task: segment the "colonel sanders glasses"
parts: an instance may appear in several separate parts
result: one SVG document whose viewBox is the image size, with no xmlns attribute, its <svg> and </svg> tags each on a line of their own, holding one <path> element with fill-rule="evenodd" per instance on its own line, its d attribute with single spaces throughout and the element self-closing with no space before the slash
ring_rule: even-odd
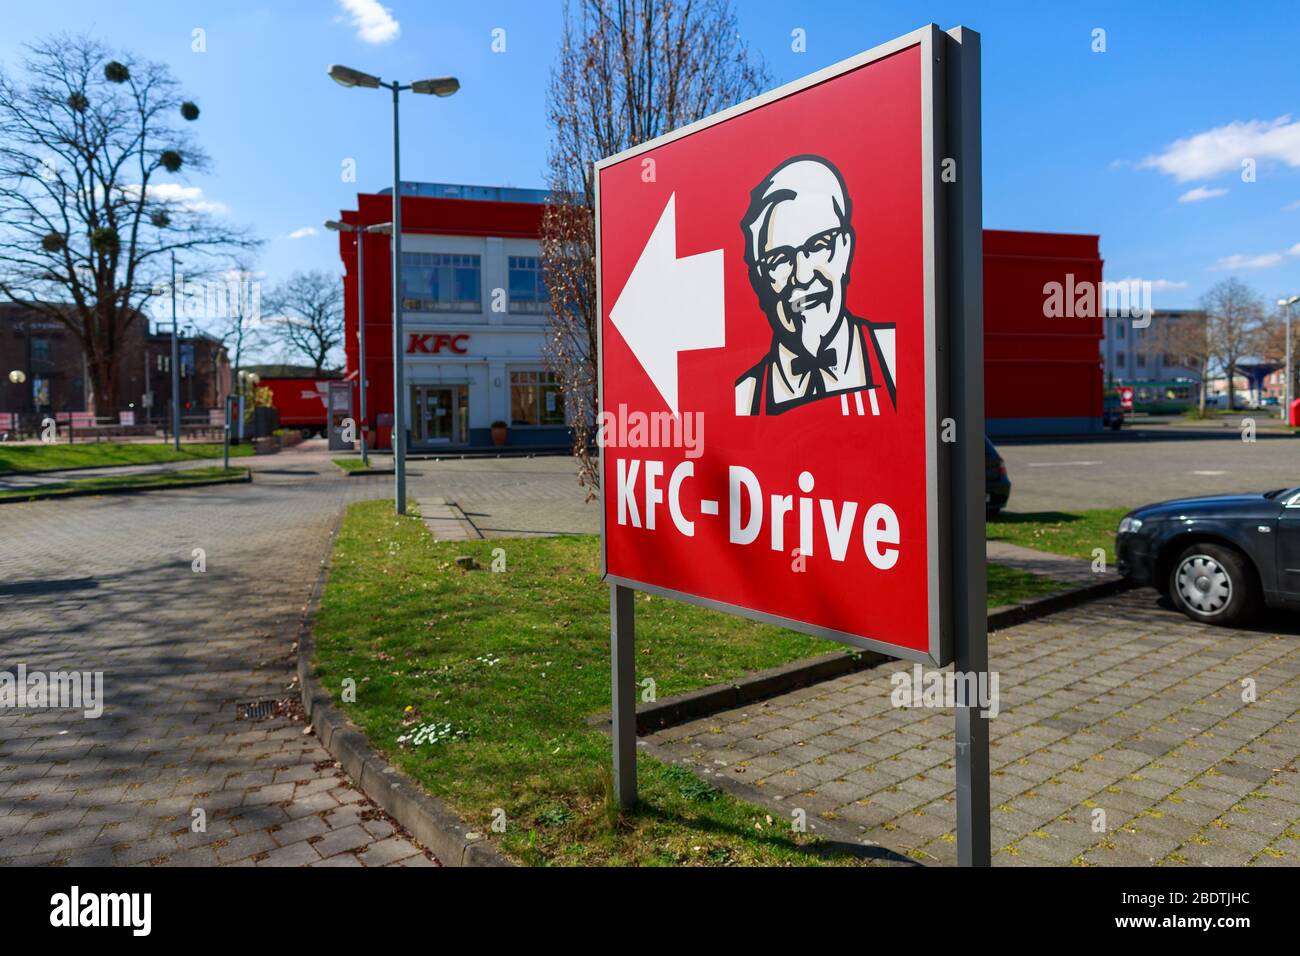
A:
<svg viewBox="0 0 1300 956">
<path fill-rule="evenodd" d="M 816 234 L 800 246 L 783 246 L 765 251 L 758 260 L 760 268 L 766 278 L 777 288 L 785 287 L 794 271 L 798 256 L 802 255 L 809 264 L 815 267 L 827 264 L 833 256 L 840 238 L 847 235 L 846 230 L 839 227 Z"/>
</svg>

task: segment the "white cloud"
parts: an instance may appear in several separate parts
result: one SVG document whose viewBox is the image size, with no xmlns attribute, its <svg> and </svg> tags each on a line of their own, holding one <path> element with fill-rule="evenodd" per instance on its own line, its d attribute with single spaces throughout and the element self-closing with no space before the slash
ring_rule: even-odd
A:
<svg viewBox="0 0 1300 956">
<path fill-rule="evenodd" d="M 201 187 L 195 186 L 186 186 L 176 183 L 157 183 L 148 187 L 149 198 L 154 201 L 168 203 L 175 203 L 189 211 L 222 215 L 226 215 L 230 209 L 222 202 L 204 199 Z M 123 191 L 133 197 L 138 197 L 140 190 L 139 184 L 129 184 L 123 187 Z"/>
<path fill-rule="evenodd" d="M 1180 203 L 1189 203 L 1196 202 L 1224 195 L 1229 191 L 1225 188 L 1207 188 L 1202 186 L 1198 186 L 1184 193 L 1177 198 Z"/>
<path fill-rule="evenodd" d="M 309 226 L 297 229 L 289 233 L 284 237 L 292 240 L 296 240 L 317 235 L 317 230 Z"/>
<path fill-rule="evenodd" d="M 364 42 L 372 44 L 385 44 L 397 39 L 400 34 L 400 24 L 392 15 L 391 10 L 375 0 L 338 0 L 341 7 L 351 15 L 351 25 L 356 29 L 358 37 Z"/>
<path fill-rule="evenodd" d="M 1293 167 L 1300 167 L 1300 121 L 1292 121 L 1288 114 L 1271 121 L 1260 120 L 1236 121 L 1172 142 L 1162 152 L 1145 157 L 1138 166 L 1145 168 L 1155 168 L 1181 182 L 1211 178 L 1230 171 L 1240 171 L 1244 159 L 1253 159 L 1258 163 L 1277 161 Z"/>
<path fill-rule="evenodd" d="M 1300 199 L 1290 203 L 1283 207 L 1283 211 L 1295 211 L 1300 210 Z"/>
<path fill-rule="evenodd" d="M 1268 268 L 1280 264 L 1285 257 L 1282 253 L 1268 253 L 1252 256 L 1237 254 L 1231 255 L 1220 259 L 1210 268 L 1217 271 L 1222 270 L 1251 269 Z"/>
<path fill-rule="evenodd" d="M 1210 268 L 1214 270 L 1268 268 L 1281 264 L 1287 256 L 1300 257 L 1300 241 L 1282 252 L 1267 253 L 1251 256 L 1236 254 L 1222 258 Z"/>
<path fill-rule="evenodd" d="M 1187 288 L 1190 283 L 1183 281 L 1161 279 L 1149 280 L 1133 277 L 1127 277 L 1119 280 L 1106 280 L 1108 284 L 1113 281 L 1117 284 L 1126 284 L 1131 288 L 1136 284 L 1147 282 L 1151 283 L 1152 292 L 1162 292 L 1178 290 Z"/>
</svg>

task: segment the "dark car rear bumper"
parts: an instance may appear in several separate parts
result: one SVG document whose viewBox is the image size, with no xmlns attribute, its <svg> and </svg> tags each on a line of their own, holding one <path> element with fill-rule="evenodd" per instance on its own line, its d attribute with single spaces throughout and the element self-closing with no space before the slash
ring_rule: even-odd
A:
<svg viewBox="0 0 1300 956">
<path fill-rule="evenodd" d="M 1010 482 L 1004 479 L 1000 482 L 986 482 L 986 510 L 990 511 L 999 510 L 1007 505 L 1011 489 Z"/>
</svg>

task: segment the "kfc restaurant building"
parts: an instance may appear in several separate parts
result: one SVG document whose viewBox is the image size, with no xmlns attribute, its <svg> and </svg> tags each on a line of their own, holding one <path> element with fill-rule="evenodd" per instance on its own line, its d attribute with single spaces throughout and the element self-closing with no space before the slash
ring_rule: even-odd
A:
<svg viewBox="0 0 1300 956">
<path fill-rule="evenodd" d="M 545 192 L 538 190 L 406 182 L 402 184 L 405 407 L 411 453 L 491 448 L 493 422 L 507 424 L 506 448 L 566 450 L 571 442 L 562 396 L 544 360 L 545 318 L 550 305 L 541 276 L 539 241 Z M 1044 313 L 1044 285 L 1053 282 L 1102 282 L 1098 236 L 985 230 L 984 239 L 985 395 L 987 433 L 993 437 L 1100 433 L 1104 384 L 1100 348 L 1104 325 L 1100 317 L 1047 318 Z M 367 423 L 372 447 L 391 448 L 393 384 L 390 239 L 383 233 L 362 234 L 365 258 Z M 344 264 L 346 377 L 353 382 L 353 414 L 359 419 L 357 233 L 339 232 L 340 252 Z M 358 195 L 357 210 L 342 211 L 341 220 L 352 225 L 375 225 L 391 221 L 391 191 Z"/>
<path fill-rule="evenodd" d="M 562 397 L 544 362 L 545 320 L 550 304 L 542 281 L 539 241 L 545 192 L 537 190 L 406 182 L 402 184 L 403 324 L 402 360 L 405 373 L 405 412 L 411 453 L 493 447 L 492 424 L 505 422 L 507 448 L 567 449 L 571 441 Z M 372 447 L 391 448 L 393 390 L 391 245 L 387 234 L 338 233 L 344 268 L 346 377 L 354 383 L 353 411 L 360 418 L 358 383 L 358 235 L 363 245 L 366 304 L 367 414 Z M 391 190 L 358 196 L 357 209 L 341 212 L 344 223 L 363 226 L 391 222 Z"/>
</svg>

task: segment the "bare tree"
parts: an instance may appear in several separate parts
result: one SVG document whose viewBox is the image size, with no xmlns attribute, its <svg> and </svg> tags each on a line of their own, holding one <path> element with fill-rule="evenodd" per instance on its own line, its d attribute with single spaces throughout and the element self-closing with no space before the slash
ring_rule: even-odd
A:
<svg viewBox="0 0 1300 956">
<path fill-rule="evenodd" d="M 1199 310 L 1157 315 L 1151 330 L 1157 348 L 1165 354 L 1165 366 L 1184 369 L 1197 375 L 1200 383 L 1198 401 L 1200 413 L 1204 416 L 1210 364 L 1212 356 L 1206 314 Z"/>
<path fill-rule="evenodd" d="M 1239 362 L 1260 347 L 1264 310 L 1262 298 L 1244 282 L 1234 277 L 1218 282 L 1204 294 L 1201 301 L 1207 317 L 1207 351 L 1215 370 L 1227 376 L 1228 408 L 1235 409 L 1235 377 Z"/>
<path fill-rule="evenodd" d="M 331 353 L 343 342 L 343 296 L 341 278 L 323 271 L 298 272 L 269 292 L 264 308 L 267 318 L 267 329 L 288 351 L 305 357 L 315 367 L 316 375 L 323 371 Z"/>
<path fill-rule="evenodd" d="M 181 126 L 198 118 L 198 106 L 183 100 L 167 66 L 124 55 L 119 60 L 92 38 L 60 35 L 29 45 L 23 82 L 0 72 L 0 296 L 65 325 L 79 341 L 89 373 L 94 410 L 102 415 L 116 408 L 119 355 L 128 331 L 169 274 L 171 252 L 183 255 L 189 275 L 202 274 L 214 254 L 256 244 L 242 231 L 218 224 L 192 191 L 171 178 L 175 173 L 207 170 L 207 158 Z"/>
<path fill-rule="evenodd" d="M 551 195 L 543 216 L 541 252 L 552 308 L 548 321 L 547 361 L 560 382 L 573 435 L 579 482 L 594 497 L 601 480 L 592 450 L 597 399 L 595 366 L 598 319 L 596 311 L 593 162 L 626 149 L 732 105 L 761 91 L 769 82 L 766 70 L 741 41 L 730 0 L 565 0 L 563 37 L 558 60 L 551 73 L 548 95 L 548 120 L 553 130 L 547 177 Z"/>
<path fill-rule="evenodd" d="M 236 258 L 232 268 L 220 277 L 224 287 L 220 312 L 215 318 L 209 331 L 224 344 L 231 359 L 233 373 L 237 375 L 248 353 L 257 350 L 265 344 L 265 330 L 261 322 L 261 282 L 247 258 Z"/>
</svg>

